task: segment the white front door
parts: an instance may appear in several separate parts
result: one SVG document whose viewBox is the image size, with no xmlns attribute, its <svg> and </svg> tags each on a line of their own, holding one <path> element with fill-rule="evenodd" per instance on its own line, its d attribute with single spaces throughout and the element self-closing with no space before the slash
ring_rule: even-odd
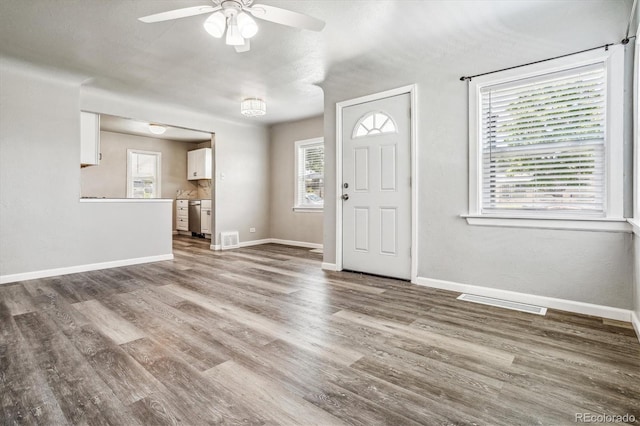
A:
<svg viewBox="0 0 640 426">
<path fill-rule="evenodd" d="M 342 108 L 342 144 L 343 160 L 342 205 L 342 237 L 343 269 L 410 280 L 411 274 L 411 142 L 410 93 L 398 95 Z"/>
</svg>

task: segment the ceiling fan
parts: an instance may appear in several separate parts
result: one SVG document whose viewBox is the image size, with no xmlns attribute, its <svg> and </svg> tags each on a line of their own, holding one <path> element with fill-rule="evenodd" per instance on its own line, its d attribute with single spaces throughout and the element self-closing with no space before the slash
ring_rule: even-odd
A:
<svg viewBox="0 0 640 426">
<path fill-rule="evenodd" d="M 182 8 L 138 18 L 141 22 L 152 23 L 182 18 L 204 14 L 211 14 L 204 23 L 205 30 L 214 37 L 221 38 L 226 33 L 225 44 L 234 46 L 237 52 L 245 52 L 250 50 L 250 40 L 258 31 L 258 25 L 252 17 L 292 27 L 314 31 L 321 31 L 325 25 L 325 21 L 300 13 L 289 10 L 262 4 L 253 4 L 253 0 L 211 0 L 214 5 L 207 5 Z"/>
</svg>

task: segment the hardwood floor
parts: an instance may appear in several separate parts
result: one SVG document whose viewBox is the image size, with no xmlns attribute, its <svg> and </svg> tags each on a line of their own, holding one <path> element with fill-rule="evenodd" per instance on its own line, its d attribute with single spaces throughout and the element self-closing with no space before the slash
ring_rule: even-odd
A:
<svg viewBox="0 0 640 426">
<path fill-rule="evenodd" d="M 329 273 L 320 269 L 320 255 L 309 250 L 272 244 L 221 252 L 209 251 L 208 241 L 179 237 L 174 240 L 175 260 L 22 282 L 0 286 L 0 402 L 3 424 L 246 424 L 339 425 L 484 424 L 491 425 L 574 424 L 577 413 L 635 416 L 635 423 L 640 425 L 640 344 L 629 324 L 551 310 L 543 317 L 455 300 L 458 294 L 415 286 L 405 282 L 350 273 Z"/>
</svg>

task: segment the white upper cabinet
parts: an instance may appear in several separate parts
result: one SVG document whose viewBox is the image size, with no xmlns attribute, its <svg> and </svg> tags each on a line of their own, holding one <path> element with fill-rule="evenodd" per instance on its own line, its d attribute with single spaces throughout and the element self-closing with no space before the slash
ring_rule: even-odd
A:
<svg viewBox="0 0 640 426">
<path fill-rule="evenodd" d="M 101 159 L 100 148 L 100 118 L 99 114 L 81 111 L 80 114 L 80 127 L 81 155 L 80 160 L 81 166 L 98 165 Z"/>
<path fill-rule="evenodd" d="M 203 148 L 188 152 L 188 168 L 187 178 L 188 180 L 211 179 L 212 177 L 212 148 Z"/>
</svg>

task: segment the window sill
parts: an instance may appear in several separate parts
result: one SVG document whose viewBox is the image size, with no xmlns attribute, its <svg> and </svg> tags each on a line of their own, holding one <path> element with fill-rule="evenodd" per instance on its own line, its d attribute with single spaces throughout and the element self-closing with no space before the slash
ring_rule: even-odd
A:
<svg viewBox="0 0 640 426">
<path fill-rule="evenodd" d="M 480 215 L 461 215 L 461 217 L 466 219 L 469 225 L 482 226 L 524 228 L 589 231 L 604 232 L 621 232 L 628 233 L 632 232 L 632 225 L 625 219 L 609 219 L 605 218 L 583 219 L 544 218 L 516 217 L 504 217 Z"/>
<path fill-rule="evenodd" d="M 635 235 L 640 236 L 640 219 L 628 219 L 628 223 L 631 225 L 632 231 Z"/>
<path fill-rule="evenodd" d="M 293 211 L 295 212 L 308 213 L 322 213 L 323 211 L 323 207 L 293 207 Z"/>
</svg>

